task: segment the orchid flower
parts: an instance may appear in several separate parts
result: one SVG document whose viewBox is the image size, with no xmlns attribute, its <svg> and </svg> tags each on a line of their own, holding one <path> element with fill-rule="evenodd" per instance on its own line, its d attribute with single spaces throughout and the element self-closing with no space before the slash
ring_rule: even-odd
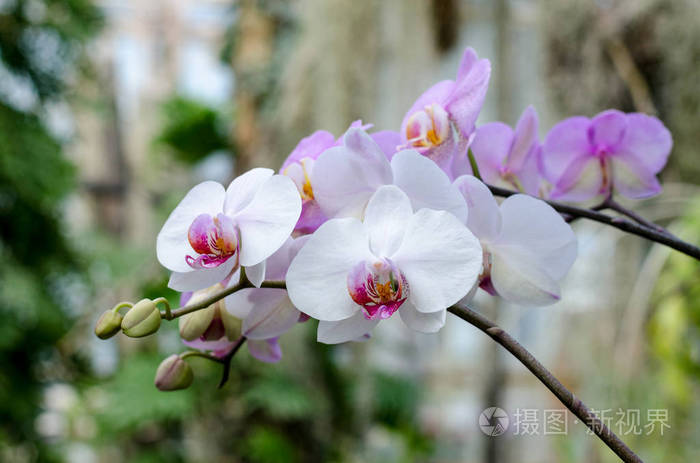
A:
<svg viewBox="0 0 700 463">
<path fill-rule="evenodd" d="M 361 218 L 368 202 L 377 189 L 384 185 L 395 184 L 409 197 L 414 209 L 427 208 L 438 210 L 445 210 L 453 214 L 462 221 L 466 221 L 467 211 L 465 201 L 457 189 L 453 186 L 445 173 L 432 161 L 422 156 L 414 150 L 404 150 L 397 153 L 389 160 L 378 144 L 363 130 L 351 127 L 343 137 L 343 145 L 328 149 L 317 159 L 312 176 L 316 200 L 324 213 L 330 218 L 345 217 Z"/>
<path fill-rule="evenodd" d="M 196 323 L 201 326 L 199 335 L 189 330 L 191 334 L 198 335 L 191 340 L 183 339 L 183 343 L 189 347 L 202 351 L 209 352 L 214 356 L 220 358 L 224 358 L 239 340 L 241 335 L 241 320 L 228 313 L 224 306 L 224 301 L 220 300 L 208 308 L 183 316 L 180 320 L 181 332 L 183 325 L 190 323 Z M 250 354 L 258 360 L 269 363 L 274 363 L 281 359 L 281 351 L 276 337 L 265 339 L 248 339 L 247 344 Z M 223 289 L 223 284 L 217 284 L 211 287 L 194 292 L 183 293 L 180 300 L 181 306 L 190 303 L 195 303 L 208 297 L 213 293 Z"/>
<path fill-rule="evenodd" d="M 192 188 L 171 214 L 163 226 L 157 238 L 157 256 L 160 263 L 173 272 L 168 287 L 181 291 L 191 291 L 209 287 L 225 279 L 240 265 L 250 268 L 249 278 L 258 285 L 264 273 L 264 260 L 280 248 L 293 230 L 301 211 L 301 201 L 293 182 L 289 178 L 277 175 L 270 169 L 256 168 L 234 179 L 226 190 L 218 182 L 206 181 Z"/>
<path fill-rule="evenodd" d="M 284 162 L 280 170 L 280 174 L 288 176 L 294 181 L 302 200 L 302 211 L 294 230 L 298 234 L 304 234 L 313 233 L 327 218 L 320 208 L 315 198 L 311 177 L 316 159 L 327 149 L 342 144 L 342 137 L 337 139 L 328 131 L 319 130 L 300 141 Z M 379 131 L 370 135 L 384 153 L 389 160 L 393 156 L 401 142 L 398 132 L 390 131 Z M 349 128 L 357 128 L 365 130 L 371 127 L 371 124 L 362 124 L 361 120 L 353 122 Z"/>
<path fill-rule="evenodd" d="M 659 193 L 661 188 L 656 176 L 664 167 L 672 146 L 671 134 L 657 118 L 639 113 L 626 114 L 616 110 L 607 110 L 590 119 L 583 117 L 572 117 L 555 125 L 545 139 L 541 160 L 543 173 L 553 186 L 549 196 L 553 199 L 576 201 L 584 201 L 600 196 L 610 196 L 614 191 L 633 199 L 650 197 Z"/>
<path fill-rule="evenodd" d="M 416 100 L 403 119 L 400 131 L 405 147 L 415 149 L 436 162 L 452 178 L 453 163 L 459 163 L 462 169 L 468 168 L 466 153 L 474 133 L 476 120 L 482 108 L 490 77 L 490 62 L 485 59 L 479 59 L 473 48 L 467 48 L 464 53 L 458 70 L 456 80 L 444 80 L 432 86 Z"/>
<path fill-rule="evenodd" d="M 304 319 L 289 299 L 286 290 L 275 288 L 245 288 L 225 297 L 225 305 L 228 312 L 234 316 L 243 320 L 242 334 L 250 340 L 259 340 L 276 338 Z M 305 243 L 309 235 L 294 239 L 290 237 L 279 250 L 267 259 L 265 279 L 270 280 L 284 280 L 291 262 L 299 250 Z M 228 286 L 238 281 L 235 273 Z"/>
<path fill-rule="evenodd" d="M 287 286 L 290 299 L 299 310 L 312 317 L 319 319 L 318 340 L 325 343 L 338 343 L 356 339 L 368 334 L 380 320 L 390 318 L 396 311 L 409 327 L 422 332 L 436 332 L 444 325 L 447 307 L 459 301 L 476 283 L 482 264 L 482 251 L 477 239 L 458 219 L 448 212 L 422 209 L 414 213 L 408 196 L 395 185 L 381 186 L 368 202 L 363 221 L 353 218 L 332 219 L 321 226 L 310 238 L 291 263 L 287 275 Z"/>
<path fill-rule="evenodd" d="M 538 135 L 538 118 L 534 109 L 531 105 L 522 114 L 514 130 L 506 124 L 499 122 L 488 123 L 478 127 L 471 149 L 478 166 L 482 179 L 489 184 L 513 189 L 532 195 L 537 195 L 540 182 L 538 166 L 540 146 Z"/>
<path fill-rule="evenodd" d="M 577 255 L 577 241 L 572 229 L 553 208 L 543 201 L 524 194 L 516 194 L 505 199 L 499 206 L 488 187 L 473 176 L 466 175 L 458 178 L 455 183 L 464 195 L 470 210 L 467 226 L 480 241 L 484 254 L 484 265 L 480 280 L 480 287 L 493 295 L 499 295 L 510 302 L 531 306 L 540 306 L 555 303 L 560 297 L 559 281 L 566 275 Z"/>
</svg>

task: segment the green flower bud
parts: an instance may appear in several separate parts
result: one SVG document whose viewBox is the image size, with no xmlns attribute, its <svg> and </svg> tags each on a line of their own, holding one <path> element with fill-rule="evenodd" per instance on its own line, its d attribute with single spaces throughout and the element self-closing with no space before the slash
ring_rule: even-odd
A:
<svg viewBox="0 0 700 463">
<path fill-rule="evenodd" d="M 241 337 L 242 331 L 242 320 L 229 313 L 222 301 L 221 300 L 222 304 L 220 306 L 220 315 L 224 326 L 225 332 L 227 338 L 232 341 L 236 340 Z"/>
<path fill-rule="evenodd" d="M 123 318 L 121 325 L 124 334 L 131 337 L 143 337 L 155 333 L 159 328 L 161 321 L 161 315 L 154 302 L 148 299 L 143 299 L 134 305 L 126 314 Z"/>
<path fill-rule="evenodd" d="M 182 338 L 188 341 L 193 341 L 203 335 L 214 319 L 216 311 L 213 306 L 184 315 L 179 320 L 179 331 Z"/>
<path fill-rule="evenodd" d="M 119 332 L 121 328 L 122 318 L 121 314 L 112 310 L 104 312 L 99 318 L 94 329 L 95 334 L 101 339 L 107 339 L 113 336 Z"/>
<path fill-rule="evenodd" d="M 155 386 L 162 391 L 172 391 L 181 389 L 185 389 L 190 386 L 193 380 L 193 375 L 192 370 L 188 363 L 182 359 L 179 355 L 173 354 L 162 361 L 157 369 L 155 379 Z"/>
</svg>

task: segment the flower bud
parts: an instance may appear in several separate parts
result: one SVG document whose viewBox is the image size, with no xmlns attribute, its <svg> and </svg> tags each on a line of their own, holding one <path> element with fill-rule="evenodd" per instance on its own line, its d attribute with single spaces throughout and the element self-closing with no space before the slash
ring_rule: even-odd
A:
<svg viewBox="0 0 700 463">
<path fill-rule="evenodd" d="M 134 305 L 126 314 L 123 318 L 121 325 L 124 334 L 131 337 L 143 337 L 156 332 L 159 328 L 161 321 L 161 315 L 154 302 L 148 299 L 143 299 Z"/>
<path fill-rule="evenodd" d="M 110 309 L 102 314 L 97 321 L 94 331 L 97 336 L 101 339 L 107 339 L 113 336 L 119 332 L 121 328 L 122 318 L 121 314 Z"/>
<path fill-rule="evenodd" d="M 180 335 L 184 340 L 191 341 L 199 338 L 205 333 L 215 317 L 215 311 L 214 307 L 207 307 L 209 308 L 199 310 L 182 316 L 179 321 L 179 329 Z"/>
<path fill-rule="evenodd" d="M 188 363 L 182 359 L 179 355 L 173 354 L 161 362 L 157 369 L 155 379 L 155 386 L 162 391 L 172 391 L 181 389 L 185 389 L 190 386 L 193 380 L 193 375 L 192 370 Z"/>
</svg>

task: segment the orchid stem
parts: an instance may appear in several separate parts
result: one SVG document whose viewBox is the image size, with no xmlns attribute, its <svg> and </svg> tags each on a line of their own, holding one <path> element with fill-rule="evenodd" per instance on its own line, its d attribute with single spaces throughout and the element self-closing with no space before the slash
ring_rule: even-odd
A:
<svg viewBox="0 0 700 463">
<path fill-rule="evenodd" d="M 517 359 L 536 377 L 576 416 L 592 431 L 623 461 L 627 463 L 642 463 L 642 460 L 579 399 L 570 391 L 528 351 L 511 336 L 492 321 L 475 311 L 465 306 L 455 305 L 448 308 L 450 312 L 482 331 L 507 350 Z"/>
<path fill-rule="evenodd" d="M 203 358 L 219 363 L 223 363 L 222 359 L 219 358 L 202 352 L 196 351 L 188 351 L 181 354 L 180 353 L 180 358 L 184 360 L 185 359 L 189 357 L 199 357 Z"/>
<path fill-rule="evenodd" d="M 129 302 L 120 302 L 113 307 L 112 311 L 116 313 L 122 308 L 126 307 L 130 308 L 133 307 L 133 303 Z"/>
<path fill-rule="evenodd" d="M 153 300 L 153 303 L 157 305 L 157 304 L 162 303 L 165 307 L 165 318 L 168 320 L 172 319 L 171 309 L 170 306 L 169 301 L 164 297 L 160 297 Z M 162 315 L 161 316 L 163 319 Z"/>
<path fill-rule="evenodd" d="M 208 307 L 220 300 L 242 289 L 255 287 L 246 279 L 237 284 L 219 291 L 207 298 L 194 304 L 186 305 L 170 311 L 170 314 L 163 314 L 163 319 L 172 320 L 182 316 Z M 271 281 L 265 281 L 261 284 L 260 288 L 271 288 L 286 289 L 286 283 L 282 281 L 269 280 Z"/>
<path fill-rule="evenodd" d="M 218 388 L 222 388 L 225 385 L 229 378 L 230 372 L 230 366 L 232 359 L 248 338 L 241 336 L 231 348 L 231 350 L 220 360 L 223 365 L 223 370 L 222 377 L 218 386 Z"/>
<path fill-rule="evenodd" d="M 468 157 L 469 161 L 473 174 L 473 176 L 482 181 L 483 181 L 475 158 L 473 153 L 471 149 L 469 147 L 468 152 Z"/>
<path fill-rule="evenodd" d="M 628 220 L 622 217 L 613 217 L 598 211 L 599 210 L 581 208 L 549 200 L 543 200 L 559 212 L 566 216 L 569 222 L 577 218 L 584 218 L 604 224 L 631 234 L 636 235 L 667 246 L 693 258 L 700 260 L 700 248 L 682 240 L 668 232 L 661 232 L 659 226 L 648 222 L 652 227 Z M 487 185 L 493 194 L 497 196 L 506 197 L 520 193 L 515 191 L 489 185 Z"/>
</svg>

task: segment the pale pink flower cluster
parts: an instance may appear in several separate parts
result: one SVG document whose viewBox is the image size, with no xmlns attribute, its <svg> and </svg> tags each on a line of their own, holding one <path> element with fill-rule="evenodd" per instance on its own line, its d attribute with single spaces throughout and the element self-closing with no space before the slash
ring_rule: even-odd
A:
<svg viewBox="0 0 700 463">
<path fill-rule="evenodd" d="M 671 137 L 659 120 L 646 115 L 607 111 L 591 119 L 577 116 L 557 124 L 540 144 L 536 111 L 527 107 L 514 129 L 498 121 L 476 127 L 490 78 L 490 63 L 466 49 L 455 80 L 440 81 L 419 97 L 403 119 L 400 131 L 366 132 L 371 126 L 355 121 L 340 139 L 323 130 L 300 141 L 277 174 L 268 169 L 254 169 L 238 177 L 227 187 L 208 181 L 194 187 L 171 214 L 157 238 L 157 252 L 160 262 L 172 272 L 169 287 L 196 296 L 237 283 L 242 268 L 255 286 L 229 295 L 188 345 L 215 353 L 225 352 L 241 335 L 248 339 L 251 353 L 262 361 L 276 361 L 282 356 L 276 339 L 299 322 L 317 318 L 319 342 L 334 343 L 366 339 L 378 323 L 397 314 L 413 330 L 430 333 L 438 331 L 445 323 L 447 308 L 460 301 L 468 301 L 479 288 L 513 303 L 531 306 L 551 304 L 560 299 L 560 283 L 577 257 L 574 231 L 552 207 L 534 196 L 584 201 L 617 193 L 636 198 L 659 192 L 657 177 L 671 149 Z M 486 183 L 520 191 L 499 203 L 472 171 L 470 153 Z M 264 280 L 285 280 L 287 289 L 259 287 Z M 240 324 L 239 330 L 227 329 L 235 320 Z"/>
</svg>

